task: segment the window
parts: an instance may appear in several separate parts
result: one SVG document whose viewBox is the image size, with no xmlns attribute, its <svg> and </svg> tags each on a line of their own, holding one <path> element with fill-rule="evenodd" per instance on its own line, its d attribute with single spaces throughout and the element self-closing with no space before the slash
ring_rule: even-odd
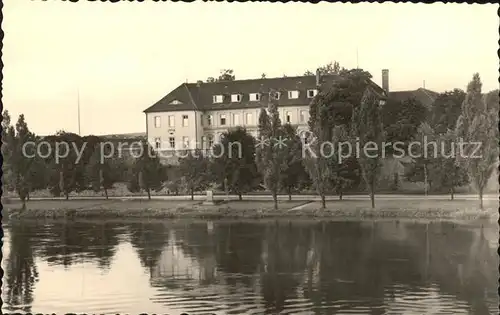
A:
<svg viewBox="0 0 500 315">
<path fill-rule="evenodd" d="M 213 98 L 213 103 L 222 103 L 223 101 L 223 95 L 214 95 Z"/>
<path fill-rule="evenodd" d="M 161 147 L 161 138 L 155 138 L 155 147 L 156 149 L 160 149 Z"/>
<path fill-rule="evenodd" d="M 241 95 L 239 94 L 232 94 L 231 97 L 231 102 L 241 102 Z"/>
<path fill-rule="evenodd" d="M 160 128 L 161 126 L 161 117 L 159 116 L 155 116 L 154 118 L 154 122 L 155 128 Z"/>
<path fill-rule="evenodd" d="M 220 124 L 221 126 L 225 126 L 226 124 L 226 116 L 225 114 L 221 114 L 220 117 Z"/>
<path fill-rule="evenodd" d="M 212 125 L 213 121 L 213 116 L 211 115 L 207 115 L 207 125 L 210 126 Z"/>
<path fill-rule="evenodd" d="M 253 122 L 253 117 L 251 113 L 247 113 L 246 116 L 246 124 L 251 125 L 255 124 Z"/>
<path fill-rule="evenodd" d="M 300 111 L 300 121 L 301 123 L 305 123 L 306 121 L 306 112 L 304 111 Z"/>
<path fill-rule="evenodd" d="M 188 125 L 188 117 L 187 115 L 183 115 L 182 118 L 182 125 L 183 127 L 187 127 Z"/>
<path fill-rule="evenodd" d="M 212 148 L 214 144 L 214 137 L 210 135 L 209 137 L 208 135 L 208 148 Z"/>
<path fill-rule="evenodd" d="M 293 91 L 288 91 L 288 98 L 291 99 L 297 99 L 299 95 L 299 92 L 295 90 Z"/>
<path fill-rule="evenodd" d="M 281 92 L 270 92 L 270 98 L 275 100 L 279 100 L 281 95 Z"/>
<path fill-rule="evenodd" d="M 307 90 L 307 97 L 310 98 L 314 98 L 317 94 L 317 90 L 315 89 L 311 89 L 313 90 Z"/>
<path fill-rule="evenodd" d="M 173 115 L 169 115 L 168 118 L 168 123 L 169 127 L 174 127 L 175 125 L 175 116 Z"/>
<path fill-rule="evenodd" d="M 202 127 L 204 124 L 204 115 L 202 114 L 200 114 L 200 121 Z"/>
<path fill-rule="evenodd" d="M 183 103 L 178 100 L 172 100 L 174 101 L 170 102 L 171 105 L 176 105 L 181 104 Z"/>
<path fill-rule="evenodd" d="M 250 101 L 260 101 L 260 94 L 258 93 L 250 93 L 249 97 Z"/>
<path fill-rule="evenodd" d="M 188 147 L 189 149 L 189 138 L 187 137 L 183 137 L 183 148 L 187 149 Z"/>
<path fill-rule="evenodd" d="M 286 123 L 290 123 L 291 121 L 291 114 L 290 112 L 286 112 L 285 115 Z"/>
<path fill-rule="evenodd" d="M 169 137 L 169 146 L 171 149 L 175 149 L 175 138 L 173 137 Z"/>
<path fill-rule="evenodd" d="M 239 114 L 233 114 L 233 125 L 238 126 L 240 125 L 240 118 Z"/>
</svg>

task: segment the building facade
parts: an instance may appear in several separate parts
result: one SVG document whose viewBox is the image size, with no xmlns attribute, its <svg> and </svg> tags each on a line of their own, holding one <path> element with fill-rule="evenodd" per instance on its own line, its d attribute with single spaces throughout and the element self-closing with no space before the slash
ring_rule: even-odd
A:
<svg viewBox="0 0 500 315">
<path fill-rule="evenodd" d="M 242 126 L 253 136 L 257 136 L 259 115 L 262 108 L 267 108 L 271 100 L 277 102 L 281 121 L 295 126 L 300 134 L 304 135 L 304 131 L 308 130 L 309 110 L 309 105 L 321 87 L 331 86 L 340 77 L 336 75 L 330 75 L 320 76 L 318 72 L 315 76 L 308 76 L 273 78 L 213 82 L 183 83 L 159 101 L 145 110 L 146 118 L 146 128 L 148 141 L 156 150 L 163 151 L 194 149 L 209 149 L 221 140 L 221 135 L 231 128 Z M 369 87 L 381 96 L 385 98 L 385 91 L 370 80 Z"/>
</svg>

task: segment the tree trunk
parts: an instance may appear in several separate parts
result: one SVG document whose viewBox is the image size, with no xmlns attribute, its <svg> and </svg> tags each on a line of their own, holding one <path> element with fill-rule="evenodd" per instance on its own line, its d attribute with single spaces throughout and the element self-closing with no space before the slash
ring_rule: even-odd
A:
<svg viewBox="0 0 500 315">
<path fill-rule="evenodd" d="M 274 205 L 274 210 L 278 210 L 278 203 L 277 194 L 278 193 L 274 192 L 271 194 L 273 195 Z"/>
<path fill-rule="evenodd" d="M 481 210 L 484 210 L 483 205 L 483 188 L 480 188 L 479 191 L 480 207 Z"/>
<path fill-rule="evenodd" d="M 426 197 L 428 193 L 428 185 L 427 170 L 427 166 L 428 165 L 424 164 L 424 192 Z"/>
<path fill-rule="evenodd" d="M 194 201 L 194 189 L 191 189 L 191 200 Z"/>
<path fill-rule="evenodd" d="M 291 189 L 288 189 L 288 200 L 291 201 L 292 199 L 292 193 Z"/>
<path fill-rule="evenodd" d="M 148 200 L 151 200 L 151 193 L 149 187 L 147 190 Z"/>
<path fill-rule="evenodd" d="M 326 207 L 326 199 L 324 194 L 321 195 L 322 209 L 325 209 Z"/>
<path fill-rule="evenodd" d="M 454 200 L 454 189 L 452 186 L 450 189 L 451 196 L 451 200 Z"/>
<path fill-rule="evenodd" d="M 373 210 L 375 207 L 375 196 L 373 184 L 370 188 L 370 192 L 371 206 Z"/>
<path fill-rule="evenodd" d="M 68 192 L 64 192 L 65 196 L 65 199 L 68 200 L 69 200 L 69 193 Z"/>
<path fill-rule="evenodd" d="M 341 189 L 339 192 L 339 200 L 343 200 L 343 192 Z"/>
<path fill-rule="evenodd" d="M 31 200 L 30 199 L 30 195 L 28 190 L 27 195 L 27 201 Z"/>
<path fill-rule="evenodd" d="M 104 188 L 105 196 L 107 201 L 109 199 L 108 194 L 107 188 Z"/>
<path fill-rule="evenodd" d="M 179 195 L 179 191 L 177 190 L 175 190 L 175 195 L 178 196 Z"/>
<path fill-rule="evenodd" d="M 22 209 L 20 210 L 25 211 L 26 209 L 26 201 L 23 197 L 22 200 Z"/>
<path fill-rule="evenodd" d="M 242 201 L 242 195 L 243 194 L 239 193 L 238 194 L 239 201 Z"/>
</svg>

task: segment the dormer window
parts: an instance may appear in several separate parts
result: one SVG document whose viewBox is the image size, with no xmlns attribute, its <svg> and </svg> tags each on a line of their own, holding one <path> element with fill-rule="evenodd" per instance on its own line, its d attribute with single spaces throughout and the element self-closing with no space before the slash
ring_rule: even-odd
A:
<svg viewBox="0 0 500 315">
<path fill-rule="evenodd" d="M 277 91 L 273 92 L 270 92 L 270 98 L 275 100 L 279 100 L 281 95 L 281 92 L 276 92 Z"/>
<path fill-rule="evenodd" d="M 299 96 L 299 91 L 295 90 L 293 91 L 288 91 L 288 98 L 291 99 L 297 99 Z"/>
<path fill-rule="evenodd" d="M 171 105 L 178 105 L 183 103 L 176 99 L 170 102 Z"/>
<path fill-rule="evenodd" d="M 250 101 L 260 101 L 260 93 L 250 93 L 249 97 Z"/>
<path fill-rule="evenodd" d="M 213 103 L 222 103 L 223 101 L 223 95 L 214 95 L 213 98 Z"/>
<path fill-rule="evenodd" d="M 242 100 L 241 94 L 232 94 L 231 97 L 231 102 L 241 102 L 241 98 Z"/>
<path fill-rule="evenodd" d="M 314 98 L 317 94 L 317 90 L 315 89 L 309 89 L 311 90 L 307 90 L 307 97 L 310 98 Z"/>
</svg>

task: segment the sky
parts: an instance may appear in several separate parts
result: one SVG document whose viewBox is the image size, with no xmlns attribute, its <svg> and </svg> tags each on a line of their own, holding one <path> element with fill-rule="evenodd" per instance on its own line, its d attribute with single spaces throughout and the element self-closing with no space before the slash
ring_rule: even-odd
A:
<svg viewBox="0 0 500 315">
<path fill-rule="evenodd" d="M 263 72 L 269 77 L 294 76 L 335 60 L 347 68 L 360 67 L 370 72 L 375 82 L 381 85 L 381 69 L 390 69 L 390 91 L 414 89 L 424 86 L 437 92 L 458 88 L 465 89 L 474 72 L 480 73 L 484 92 L 498 88 L 498 5 L 383 3 L 346 4 L 270 3 L 215 3 L 132 2 L 109 3 L 81 1 L 77 3 L 56 1 L 4 0 L 2 27 L 5 33 L 3 52 L 3 104 L 14 120 L 23 113 L 30 129 L 40 135 L 52 134 L 59 130 L 78 132 L 78 93 L 80 98 L 82 135 L 145 132 L 145 115 L 143 111 L 180 84 L 218 76 L 221 69 L 233 69 L 237 79 L 259 78 Z"/>
</svg>

